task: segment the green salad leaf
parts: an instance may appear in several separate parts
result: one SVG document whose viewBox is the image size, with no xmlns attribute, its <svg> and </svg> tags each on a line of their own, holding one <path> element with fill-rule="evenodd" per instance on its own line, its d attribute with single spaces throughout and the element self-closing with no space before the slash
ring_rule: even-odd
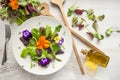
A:
<svg viewBox="0 0 120 80">
<path fill-rule="evenodd" d="M 26 48 L 30 51 L 29 54 L 31 57 L 37 56 L 36 51 L 37 47 L 31 46 L 30 46 Z"/>
<path fill-rule="evenodd" d="M 18 4 L 24 7 L 29 3 L 25 0 L 19 0 L 19 3 Z"/>
<path fill-rule="evenodd" d="M 53 54 L 54 59 L 58 61 L 63 61 L 61 59 L 57 58 L 55 54 Z"/>
<path fill-rule="evenodd" d="M 32 33 L 32 37 L 36 40 L 38 40 L 38 38 L 39 38 L 41 34 L 39 30 L 37 28 L 33 28 L 31 32 Z"/>
<path fill-rule="evenodd" d="M 19 17 L 16 19 L 16 23 L 19 25 L 21 25 L 24 21 L 20 18 Z M 9 22 L 11 22 L 12 23 L 10 19 Z"/>
<path fill-rule="evenodd" d="M 52 50 L 52 54 L 56 54 L 56 52 L 60 50 L 60 46 L 59 45 L 55 43 L 51 43 L 50 46 L 50 47 Z"/>
<path fill-rule="evenodd" d="M 30 49 L 29 51 L 26 47 L 24 50 L 23 48 L 21 55 L 19 55 L 23 58 L 26 58 L 30 51 Z"/>
<path fill-rule="evenodd" d="M 42 54 L 41 58 L 46 58 L 48 54 L 48 52 L 46 50 L 42 49 Z"/>
<path fill-rule="evenodd" d="M 40 4 L 39 0 L 28 0 L 28 3 L 30 3 L 34 6 L 38 6 L 38 4 Z"/>
<path fill-rule="evenodd" d="M 33 38 L 31 38 L 29 42 L 28 46 L 36 46 L 36 40 Z"/>
<path fill-rule="evenodd" d="M 21 54 L 22 59 L 23 58 L 26 58 L 28 54 L 29 56 L 30 54 L 31 59 L 33 59 L 31 58 L 37 56 L 36 51 L 37 47 L 31 46 L 29 46 L 24 49 L 23 50 Z"/>
<path fill-rule="evenodd" d="M 8 8 L 0 8 L 0 13 L 1 19 L 7 18 L 8 17 L 8 13 L 7 12 Z"/>
<path fill-rule="evenodd" d="M 53 33 L 52 32 L 52 37 L 54 37 L 59 31 L 60 33 L 60 31 L 62 27 L 62 25 L 60 25 L 56 26 L 56 27 Z"/>
<path fill-rule="evenodd" d="M 45 34 L 46 37 L 53 35 L 52 34 L 51 26 L 50 25 L 46 25 Z"/>
</svg>

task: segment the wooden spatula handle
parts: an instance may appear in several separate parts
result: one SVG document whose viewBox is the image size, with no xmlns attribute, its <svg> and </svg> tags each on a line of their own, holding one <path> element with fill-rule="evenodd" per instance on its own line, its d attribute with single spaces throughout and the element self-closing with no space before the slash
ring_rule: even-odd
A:
<svg viewBox="0 0 120 80">
<path fill-rule="evenodd" d="M 81 72 L 84 76 L 85 73 L 82 65 L 79 54 L 76 47 L 75 43 L 73 39 L 73 38 L 72 36 L 73 47 L 76 58 Z M 71 33 L 71 30 L 69 26 L 68 22 L 64 14 L 64 12 L 62 8 L 62 6 L 59 6 L 60 9 L 64 20 L 64 22 L 66 26 L 69 30 Z"/>
</svg>

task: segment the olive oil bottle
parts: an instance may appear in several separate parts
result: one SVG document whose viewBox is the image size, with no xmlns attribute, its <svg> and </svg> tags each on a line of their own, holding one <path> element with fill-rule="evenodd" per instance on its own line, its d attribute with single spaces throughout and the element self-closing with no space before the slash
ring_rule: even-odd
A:
<svg viewBox="0 0 120 80">
<path fill-rule="evenodd" d="M 104 54 L 98 52 L 94 50 L 89 50 L 89 51 L 85 49 L 82 49 L 81 51 L 85 56 L 86 54 L 86 58 L 87 60 L 99 65 L 103 67 L 107 67 L 108 63 L 110 59 L 110 57 Z"/>
</svg>

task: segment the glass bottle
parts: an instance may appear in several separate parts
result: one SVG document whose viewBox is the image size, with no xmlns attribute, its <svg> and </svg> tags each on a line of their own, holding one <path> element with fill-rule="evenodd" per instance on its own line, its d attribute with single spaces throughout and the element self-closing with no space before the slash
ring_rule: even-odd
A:
<svg viewBox="0 0 120 80">
<path fill-rule="evenodd" d="M 107 67 L 108 63 L 110 59 L 110 57 L 104 54 L 98 52 L 94 50 L 89 50 L 89 51 L 86 49 L 82 49 L 81 51 L 85 56 L 86 54 L 86 58 L 87 60 L 97 64 L 103 67 Z"/>
</svg>

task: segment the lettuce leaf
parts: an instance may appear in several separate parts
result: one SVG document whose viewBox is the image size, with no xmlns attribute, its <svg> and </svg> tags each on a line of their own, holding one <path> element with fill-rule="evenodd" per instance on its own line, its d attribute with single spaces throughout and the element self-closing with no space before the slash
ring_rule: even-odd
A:
<svg viewBox="0 0 120 80">
<path fill-rule="evenodd" d="M 59 45 L 55 43 L 51 43 L 50 45 L 51 51 L 52 49 L 52 54 L 56 54 L 56 52 L 60 50 L 60 46 Z"/>
<path fill-rule="evenodd" d="M 50 38 L 52 33 L 51 26 L 50 25 L 46 25 L 45 31 L 45 35 L 46 37 L 50 36 Z"/>
<path fill-rule="evenodd" d="M 36 40 L 38 40 L 38 38 L 39 38 L 41 34 L 39 30 L 37 28 L 33 28 L 31 32 L 32 33 L 32 37 Z"/>
<path fill-rule="evenodd" d="M 52 32 L 52 37 L 54 37 L 59 31 L 60 33 L 60 31 L 62 27 L 62 25 L 60 25 L 56 26 L 56 27 L 53 33 Z"/>
</svg>

